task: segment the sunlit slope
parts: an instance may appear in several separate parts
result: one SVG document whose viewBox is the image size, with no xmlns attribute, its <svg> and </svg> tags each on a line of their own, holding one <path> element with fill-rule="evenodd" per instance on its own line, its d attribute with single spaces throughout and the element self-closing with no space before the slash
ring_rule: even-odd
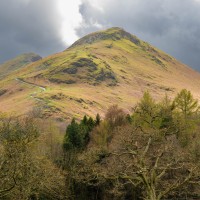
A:
<svg viewBox="0 0 200 200">
<path fill-rule="evenodd" d="M 63 52 L 55 54 L 28 65 L 22 69 L 12 74 L 1 82 L 1 87 L 8 91 L 0 97 L 0 101 L 1 105 L 0 110 L 9 111 L 25 112 L 35 106 L 42 108 L 43 115 L 47 117 L 52 116 L 60 120 L 70 118 L 74 116 L 78 118 L 85 114 L 92 115 L 98 112 L 103 114 L 107 107 L 113 104 L 117 104 L 125 109 L 130 110 L 141 96 L 144 91 L 149 90 L 155 98 L 159 98 L 166 93 L 171 97 L 178 91 L 183 88 L 191 90 L 195 97 L 200 99 L 200 74 L 168 55 L 119 28 L 112 28 L 105 31 L 97 32 L 84 37 L 76 42 L 69 48 Z M 26 83 L 15 80 L 17 77 L 26 82 Z M 39 86 L 44 86 L 47 90 L 42 90 Z M 19 109 L 23 103 L 25 109 Z M 11 95 L 9 93 L 11 87 L 13 91 Z M 12 103 L 10 99 L 15 99 L 16 101 Z M 16 102 L 19 104 L 16 108 Z"/>
</svg>

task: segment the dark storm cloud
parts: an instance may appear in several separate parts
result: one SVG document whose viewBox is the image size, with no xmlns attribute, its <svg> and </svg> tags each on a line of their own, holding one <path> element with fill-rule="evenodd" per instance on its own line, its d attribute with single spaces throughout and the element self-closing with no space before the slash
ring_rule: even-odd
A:
<svg viewBox="0 0 200 200">
<path fill-rule="evenodd" d="M 18 54 L 28 52 L 34 52 L 38 53 L 42 55 L 47 55 L 55 52 L 60 51 L 65 48 L 61 39 L 60 31 L 61 27 L 61 22 L 60 17 L 58 12 L 57 14 L 56 4 L 56 0 L 1 0 L 0 3 L 0 63 Z"/>
<path fill-rule="evenodd" d="M 147 41 L 177 58 L 183 62 L 199 70 L 200 70 L 200 3 L 195 0 L 122 0 L 101 0 L 100 7 L 95 7 L 94 1 L 90 0 L 83 0 L 80 10 L 83 17 L 83 25 L 77 30 L 77 34 L 81 36 L 92 31 L 99 29 L 99 24 L 104 28 L 115 26 L 123 27 L 126 30 L 136 35 L 142 39 Z"/>
</svg>

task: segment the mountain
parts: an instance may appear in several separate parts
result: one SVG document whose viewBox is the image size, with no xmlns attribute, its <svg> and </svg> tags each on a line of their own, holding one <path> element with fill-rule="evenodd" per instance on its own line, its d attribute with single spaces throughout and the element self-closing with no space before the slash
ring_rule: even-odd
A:
<svg viewBox="0 0 200 200">
<path fill-rule="evenodd" d="M 21 68 L 28 64 L 36 61 L 42 59 L 39 55 L 32 53 L 25 53 L 27 54 L 23 54 L 16 57 L 2 64 L 0 64 L 0 76 L 3 77 L 6 75 L 7 75 L 12 72 Z"/>
<path fill-rule="evenodd" d="M 200 99 L 200 73 L 183 64 L 167 54 L 134 36 L 120 28 L 115 27 L 106 30 L 93 33 L 86 36 L 80 39 L 64 51 L 33 62 L 16 71 L 12 72 L 9 76 L 0 81 L 1 90 L 4 91 L 0 97 L 0 111 L 13 112 L 17 114 L 23 114 L 35 107 L 40 108 L 44 117 L 52 117 L 61 121 L 71 119 L 72 116 L 80 118 L 85 114 L 94 116 L 97 113 L 103 114 L 108 107 L 113 104 L 117 104 L 126 110 L 131 110 L 134 105 L 142 95 L 144 91 L 149 90 L 156 99 L 160 99 L 165 93 L 172 97 L 183 88 L 190 90 L 196 98 Z"/>
</svg>

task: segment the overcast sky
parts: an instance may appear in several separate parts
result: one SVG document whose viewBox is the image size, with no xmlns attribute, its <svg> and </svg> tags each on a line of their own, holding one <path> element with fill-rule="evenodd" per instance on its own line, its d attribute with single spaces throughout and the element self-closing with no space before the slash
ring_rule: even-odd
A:
<svg viewBox="0 0 200 200">
<path fill-rule="evenodd" d="M 29 52 L 34 52 L 44 56 L 61 51 L 65 49 L 76 40 L 86 34 L 94 31 L 116 26 L 120 27 L 168 53 L 172 55 L 183 62 L 200 71 L 200 0 L 0 0 L 0 63 L 22 53 Z"/>
</svg>

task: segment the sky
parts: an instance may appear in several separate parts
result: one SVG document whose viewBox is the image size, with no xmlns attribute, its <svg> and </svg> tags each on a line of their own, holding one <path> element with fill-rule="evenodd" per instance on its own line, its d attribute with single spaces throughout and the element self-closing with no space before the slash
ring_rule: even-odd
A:
<svg viewBox="0 0 200 200">
<path fill-rule="evenodd" d="M 42 56 L 46 56 L 64 50 L 79 38 L 91 32 L 106 29 L 112 27 L 120 27 L 173 56 L 184 63 L 200 71 L 200 0 L 0 0 L 0 63 L 12 58 L 20 54 L 30 52 L 34 52 Z"/>
</svg>

